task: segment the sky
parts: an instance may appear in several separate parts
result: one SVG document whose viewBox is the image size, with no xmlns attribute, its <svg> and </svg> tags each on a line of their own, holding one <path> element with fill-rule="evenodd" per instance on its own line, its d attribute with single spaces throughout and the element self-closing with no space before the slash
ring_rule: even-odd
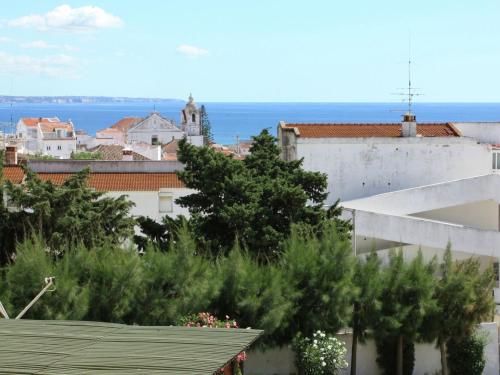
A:
<svg viewBox="0 0 500 375">
<path fill-rule="evenodd" d="M 185 98 L 192 92 L 196 99 L 203 101 L 262 102 L 393 102 L 401 100 L 397 93 L 408 84 L 409 42 L 411 38 L 412 83 L 422 95 L 416 99 L 422 102 L 499 102 L 500 96 L 500 2 L 496 0 L 421 0 L 417 1 L 321 0 L 261 0 L 245 1 L 207 0 L 81 1 L 24 0 L 0 2 L 0 95 L 71 95 Z"/>
</svg>

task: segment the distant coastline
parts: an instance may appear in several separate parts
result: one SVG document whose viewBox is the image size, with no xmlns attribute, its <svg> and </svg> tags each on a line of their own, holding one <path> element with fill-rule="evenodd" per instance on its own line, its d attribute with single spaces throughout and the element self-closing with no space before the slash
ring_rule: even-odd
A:
<svg viewBox="0 0 500 375">
<path fill-rule="evenodd" d="M 184 100 L 171 98 L 144 98 L 122 97 L 92 96 L 4 96 L 0 95 L 0 103 L 10 103 L 39 104 L 73 104 L 77 103 L 88 104 L 113 103 L 184 103 Z"/>
</svg>

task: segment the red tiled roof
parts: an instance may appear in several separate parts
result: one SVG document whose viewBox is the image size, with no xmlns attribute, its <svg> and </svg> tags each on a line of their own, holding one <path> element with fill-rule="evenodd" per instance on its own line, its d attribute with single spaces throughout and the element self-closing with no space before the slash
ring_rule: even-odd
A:
<svg viewBox="0 0 500 375">
<path fill-rule="evenodd" d="M 135 125 L 142 121 L 143 119 L 139 117 L 125 117 L 120 120 L 110 127 L 113 129 L 115 129 L 123 132 L 127 131 Z"/>
<path fill-rule="evenodd" d="M 13 165 L 9 166 L 4 166 L 3 169 L 3 177 L 7 180 L 15 184 L 19 184 L 23 181 L 24 177 L 24 172 L 22 168 L 18 165 Z"/>
<path fill-rule="evenodd" d="M 175 172 L 153 173 L 130 173 L 91 173 L 88 182 L 88 186 L 100 191 L 157 191 L 161 188 L 184 188 L 184 184 L 180 181 Z M 72 173 L 38 173 L 38 177 L 44 181 L 50 181 L 57 185 L 61 185 Z"/>
<path fill-rule="evenodd" d="M 43 133 L 50 132 L 55 132 L 56 129 L 64 129 L 68 131 L 73 131 L 73 127 L 70 123 L 66 122 L 43 122 L 39 124 L 41 129 Z"/>
<path fill-rule="evenodd" d="M 60 122 L 59 118 L 55 117 L 51 118 L 42 118 L 38 117 L 36 118 L 21 118 L 21 121 L 27 126 L 33 127 L 37 125 L 39 123 L 43 123 Z"/>
<path fill-rule="evenodd" d="M 399 123 L 325 123 L 321 124 L 307 123 L 300 124 L 287 124 L 282 128 L 287 129 L 294 128 L 298 130 L 298 136 L 304 138 L 348 138 L 371 137 L 402 137 L 402 125 Z M 461 136 L 460 132 L 450 123 L 417 123 L 417 135 L 425 137 L 457 137 Z"/>
</svg>

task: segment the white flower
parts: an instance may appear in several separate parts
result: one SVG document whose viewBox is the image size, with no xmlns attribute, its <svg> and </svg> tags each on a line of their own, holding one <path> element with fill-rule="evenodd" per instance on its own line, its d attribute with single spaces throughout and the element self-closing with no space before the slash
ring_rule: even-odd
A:
<svg viewBox="0 0 500 375">
<path fill-rule="evenodd" d="M 317 340 L 316 339 L 312 342 L 315 344 L 317 344 Z"/>
<path fill-rule="evenodd" d="M 326 366 L 326 362 L 323 361 L 322 364 L 323 368 L 324 367 Z"/>
</svg>

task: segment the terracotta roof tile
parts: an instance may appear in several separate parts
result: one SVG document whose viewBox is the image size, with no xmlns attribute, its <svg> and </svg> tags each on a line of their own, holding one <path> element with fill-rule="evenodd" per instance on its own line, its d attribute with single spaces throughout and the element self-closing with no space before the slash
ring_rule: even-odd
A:
<svg viewBox="0 0 500 375">
<path fill-rule="evenodd" d="M 347 138 L 370 137 L 401 137 L 402 127 L 401 123 L 325 123 L 321 124 L 307 123 L 299 124 L 287 124 L 282 128 L 287 129 L 294 128 L 298 130 L 298 136 L 304 138 Z M 450 123 L 417 123 L 417 135 L 425 137 L 457 137 L 461 136 L 460 132 Z"/>
<path fill-rule="evenodd" d="M 23 181 L 24 177 L 24 172 L 20 165 L 12 165 L 10 166 L 4 166 L 3 169 L 3 175 L 5 179 L 15 184 L 19 184 Z"/>
<path fill-rule="evenodd" d="M 163 188 L 184 188 L 184 184 L 180 181 L 175 172 L 153 173 L 130 173 L 91 173 L 89 178 L 88 185 L 93 188 L 100 191 L 157 191 Z M 50 181 L 57 185 L 61 185 L 72 173 L 38 173 L 39 178 L 44 181 Z"/>
<path fill-rule="evenodd" d="M 32 127 L 37 126 L 38 123 L 45 123 L 56 122 L 60 122 L 59 118 L 55 117 L 51 118 L 46 118 L 36 117 L 34 118 L 21 118 L 21 121 L 27 126 L 28 126 Z"/>
<path fill-rule="evenodd" d="M 113 125 L 110 128 L 115 129 L 123 132 L 127 131 L 134 126 L 143 120 L 142 118 L 138 117 L 124 117 L 117 122 Z"/>
</svg>

